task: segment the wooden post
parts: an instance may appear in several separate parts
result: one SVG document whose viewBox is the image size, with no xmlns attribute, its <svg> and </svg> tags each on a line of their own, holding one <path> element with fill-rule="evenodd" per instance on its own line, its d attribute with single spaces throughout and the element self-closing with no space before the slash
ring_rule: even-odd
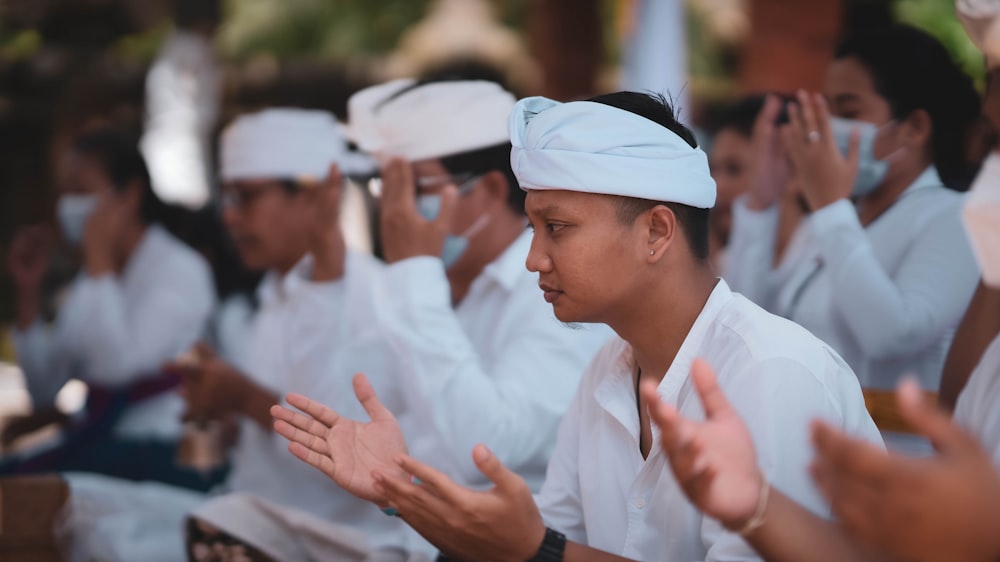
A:
<svg viewBox="0 0 1000 562">
<path fill-rule="evenodd" d="M 543 84 L 542 95 L 559 100 L 571 100 L 589 96 L 595 93 L 597 78 L 604 52 L 601 4 L 600 0 L 532 0 L 530 4 L 529 23 L 530 47 L 541 68 Z"/>
</svg>

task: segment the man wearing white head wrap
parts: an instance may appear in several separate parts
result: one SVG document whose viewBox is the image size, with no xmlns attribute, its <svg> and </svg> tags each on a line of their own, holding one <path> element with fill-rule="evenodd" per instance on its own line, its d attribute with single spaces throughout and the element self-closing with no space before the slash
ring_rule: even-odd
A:
<svg viewBox="0 0 1000 562">
<path fill-rule="evenodd" d="M 815 512 L 828 515 L 828 508 L 809 479 L 809 422 L 816 417 L 865 440 L 882 445 L 878 432 L 866 411 L 856 377 L 834 351 L 796 325 L 768 313 L 733 292 L 713 274 L 707 259 L 708 213 L 716 194 L 704 156 L 663 99 L 624 91 L 587 101 L 562 104 L 541 98 L 521 100 L 510 115 L 513 169 L 527 193 L 526 212 L 535 231 L 526 266 L 540 275 L 539 286 L 562 322 L 607 323 L 619 334 L 596 355 L 562 423 L 536 508 L 525 482 L 503 465 L 500 458 L 481 445 L 472 452 L 477 466 L 497 487 L 487 492 L 467 491 L 440 472 L 408 458 L 400 466 L 423 483 L 419 486 L 379 468 L 373 482 L 351 482 L 351 490 L 362 494 L 367 484 L 397 509 L 407 522 L 439 548 L 458 559 L 567 560 L 754 560 L 758 558 L 737 532 L 753 532 L 758 504 L 767 500 L 767 484 L 749 494 L 750 509 L 719 521 L 704 517 L 690 505 L 668 470 L 666 454 L 656 445 L 644 401 L 636 397 L 640 378 L 655 382 L 663 399 L 684 414 L 698 418 L 704 415 L 688 376 L 694 359 L 702 357 L 719 370 L 719 383 L 747 423 L 768 481 Z"/>
<path fill-rule="evenodd" d="M 364 411 L 352 398 L 352 376 L 358 372 L 371 373 L 370 385 L 390 397 L 387 402 L 407 426 L 408 433 L 418 431 L 392 375 L 400 369 L 389 343 L 369 319 L 375 317 L 373 290 L 382 265 L 371 256 L 347 250 L 337 221 L 341 180 L 339 169 L 344 141 L 329 113 L 280 109 L 240 117 L 223 132 L 220 150 L 224 197 L 223 219 L 246 266 L 267 271 L 257 293 L 259 304 L 250 324 L 246 353 L 231 366 L 202 347 L 196 366 L 184 366 L 184 390 L 189 417 L 202 422 L 238 419 L 240 436 L 230 455 L 232 467 L 224 489 L 237 494 L 213 498 L 195 496 L 179 501 L 173 490 L 95 479 L 71 479 L 74 508 L 70 516 L 93 557 L 99 545 L 113 545 L 100 559 L 133 560 L 152 543 L 163 560 L 184 559 L 183 519 L 187 512 L 254 549 L 276 560 L 367 560 L 374 551 L 388 548 L 416 552 L 429 548 L 397 519 L 385 517 L 375 506 L 351 496 L 289 455 L 282 439 L 273 433 L 269 407 L 290 392 L 308 393 L 362 416 Z M 155 536 L 136 536 L 109 522 L 119 520 L 147 521 Z M 201 525 L 191 525 L 192 549 L 220 539 L 214 535 L 203 536 Z M 102 506 L 102 517 L 94 517 L 95 506 Z"/>
<path fill-rule="evenodd" d="M 530 243 L 523 212 L 524 196 L 510 170 L 510 149 L 506 121 L 516 99 L 495 82 L 454 80 L 435 82 L 397 81 L 357 93 L 349 102 L 349 128 L 355 141 L 383 161 L 381 211 L 382 241 L 388 266 L 379 284 L 378 323 L 406 364 L 398 378 L 412 407 L 426 414 L 447 454 L 439 458 L 453 475 L 465 482 L 483 481 L 466 451 L 483 440 L 537 489 L 541 484 L 559 420 L 571 398 L 583 369 L 610 334 L 604 326 L 573 329 L 560 324 L 535 288 L 538 277 L 523 267 Z"/>
</svg>

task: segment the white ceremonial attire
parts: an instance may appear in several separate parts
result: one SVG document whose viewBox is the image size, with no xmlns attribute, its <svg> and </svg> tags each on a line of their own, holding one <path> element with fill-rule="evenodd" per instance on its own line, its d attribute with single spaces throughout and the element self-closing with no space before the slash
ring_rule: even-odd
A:
<svg viewBox="0 0 1000 562">
<path fill-rule="evenodd" d="M 157 374 L 163 364 L 191 347 L 202 334 L 213 308 L 215 300 L 211 271 L 202 257 L 160 227 L 152 224 L 147 230 L 121 274 L 96 277 L 82 274 L 74 281 L 52 329 L 37 321 L 27 330 L 13 332 L 18 361 L 24 372 L 28 389 L 36 408 L 52 405 L 57 393 L 68 380 L 75 378 L 87 383 L 115 386 L 131 383 L 142 377 Z M 172 439 L 179 433 L 183 403 L 175 393 L 165 393 L 129 407 L 118 421 L 115 431 L 118 436 Z"/>
<path fill-rule="evenodd" d="M 635 560 L 718 561 L 760 560 L 749 545 L 692 506 L 675 480 L 660 444 L 658 427 L 652 426 L 652 447 L 645 461 L 639 451 L 640 431 L 631 347 L 618 337 L 607 344 L 591 364 L 560 427 L 558 440 L 538 502 L 547 525 L 566 534 L 568 539 Z M 797 325 L 768 313 L 728 288 L 720 279 L 658 387 L 661 398 L 689 419 L 704 421 L 704 411 L 688 376 L 693 359 L 705 358 L 717 373 L 719 385 L 748 428 L 756 449 L 759 463 L 771 485 L 822 517 L 830 513 L 807 471 L 813 455 L 808 423 L 819 418 L 852 436 L 882 445 L 878 431 L 866 410 L 858 380 L 837 353 Z"/>
<path fill-rule="evenodd" d="M 348 251 L 343 279 L 332 282 L 310 282 L 311 258 L 306 258 L 284 278 L 272 273 L 266 276 L 258 290 L 260 303 L 251 327 L 247 356 L 237 366 L 255 382 L 282 397 L 289 392 L 300 393 L 329 406 L 350 419 L 368 419 L 353 393 L 352 378 L 357 371 L 366 373 L 384 405 L 396 414 L 406 435 L 427 431 L 408 416 L 399 385 L 395 383 L 399 366 L 374 321 L 372 290 L 382 266 L 374 257 Z M 289 454 L 287 440 L 248 419 L 240 419 L 240 438 L 231 456 L 232 469 L 222 490 L 261 499 L 260 505 L 269 507 L 268 511 L 247 516 L 247 526 L 236 516 L 213 522 L 252 543 L 263 535 L 239 535 L 239 530 L 252 529 L 257 521 L 283 509 L 289 521 L 303 518 L 331 525 L 331 536 L 347 527 L 366 533 L 368 548 L 393 548 L 405 551 L 428 551 L 432 549 L 399 519 L 386 516 L 375 505 L 350 495 L 322 473 Z M 156 494 L 144 485 L 112 480 L 76 479 L 70 478 L 73 505 L 100 503 L 94 497 Z M 160 524 L 157 531 L 137 542 L 156 541 L 163 546 L 162 560 L 169 560 L 184 544 L 182 526 Z M 131 517 L 152 522 L 143 528 L 156 528 L 154 522 L 184 520 L 179 514 L 166 514 L 152 501 L 138 501 Z M 113 560 L 131 560 L 137 537 L 127 536 L 117 543 L 111 538 L 88 538 L 83 540 L 117 544 L 118 554 Z M 304 537 L 284 534 L 280 516 L 272 532 L 292 542 Z M 94 526 L 85 510 L 71 516 L 87 528 Z M 414 455 L 422 456 L 418 437 Z"/>
<path fill-rule="evenodd" d="M 794 233 L 778 265 L 774 267 L 776 243 L 781 210 L 777 204 L 766 210 L 758 211 L 748 209 L 746 196 L 741 196 L 734 201 L 732 208 L 732 229 L 726 254 L 723 276 L 734 291 L 738 292 L 768 311 L 775 312 L 777 293 L 789 282 L 792 275 L 806 260 L 815 259 L 818 251 L 813 241 L 810 229 L 806 225 L 809 217 L 804 218 Z"/>
<path fill-rule="evenodd" d="M 399 377 L 412 398 L 410 407 L 431 421 L 452 462 L 451 475 L 472 485 L 486 481 L 471 459 L 473 446 L 484 442 L 505 464 L 525 478 L 534 491 L 540 488 L 559 422 L 588 363 L 612 333 L 604 325 L 567 326 L 556 319 L 538 286 L 538 274 L 529 272 L 525 266 L 532 235 L 526 230 L 474 280 L 464 300 L 453 308 L 450 289 L 441 259 L 434 257 L 415 257 L 387 266 L 379 296 L 379 322 L 392 340 L 405 370 Z"/>
<path fill-rule="evenodd" d="M 997 335 L 987 348 L 961 393 L 955 407 L 954 420 L 977 436 L 982 446 L 992 458 L 995 465 L 1000 469 L 1000 335 Z"/>
</svg>

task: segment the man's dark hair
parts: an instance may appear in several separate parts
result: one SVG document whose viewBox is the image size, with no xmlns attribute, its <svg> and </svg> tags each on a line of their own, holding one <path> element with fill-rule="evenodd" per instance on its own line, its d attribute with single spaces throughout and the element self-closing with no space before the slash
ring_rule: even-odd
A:
<svg viewBox="0 0 1000 562">
<path fill-rule="evenodd" d="M 470 174 L 479 175 L 494 171 L 500 172 L 505 179 L 508 189 L 507 203 L 510 209 L 520 215 L 524 215 L 526 193 L 521 188 L 512 170 L 510 162 L 511 145 L 509 142 L 439 158 L 441 163 L 449 173 L 457 175 L 464 174 Z"/>
<path fill-rule="evenodd" d="M 110 128 L 102 128 L 83 133 L 74 140 L 72 150 L 77 154 L 95 159 L 99 164 L 110 181 L 115 192 L 120 193 L 125 191 L 132 182 L 138 182 L 141 192 L 140 220 L 145 224 L 161 223 L 165 220 L 169 212 L 168 208 L 153 191 L 149 174 L 146 164 L 135 140 L 130 136 Z"/>
<path fill-rule="evenodd" d="M 666 206 L 674 213 L 683 230 L 692 253 L 696 259 L 703 261 L 709 257 L 709 210 L 672 202 L 667 202 L 631 197 L 619 197 L 617 212 L 619 220 L 626 225 L 632 225 L 640 215 L 659 205 Z M 697 148 L 697 143 L 693 134 L 688 128 L 678 122 L 673 108 L 663 95 L 623 91 L 594 97 L 588 100 L 617 108 L 641 116 L 661 125 L 677 135 L 693 148 Z M 671 181 L 668 177 L 662 181 Z"/>
<path fill-rule="evenodd" d="M 754 124 L 758 115 L 764 104 L 765 97 L 761 95 L 750 95 L 712 109 L 707 120 L 706 129 L 713 136 L 724 130 L 734 131 L 744 137 L 748 138 L 752 136 Z"/>
<path fill-rule="evenodd" d="M 937 39 L 913 27 L 900 24 L 892 24 L 861 30 L 843 40 L 835 52 L 835 59 L 855 58 L 869 71 L 876 90 L 888 102 L 893 119 L 904 119 L 916 110 L 923 109 L 929 116 L 932 123 L 931 147 L 933 160 L 942 180 L 947 186 L 957 190 L 965 190 L 977 171 L 966 162 L 964 154 L 968 132 L 980 114 L 980 100 L 970 78 L 954 61 L 946 49 Z"/>
</svg>

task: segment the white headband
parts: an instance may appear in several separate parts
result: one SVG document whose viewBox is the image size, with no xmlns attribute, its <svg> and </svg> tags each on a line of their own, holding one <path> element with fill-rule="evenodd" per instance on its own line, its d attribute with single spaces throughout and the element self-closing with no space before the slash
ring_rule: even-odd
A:
<svg viewBox="0 0 1000 562">
<path fill-rule="evenodd" d="M 401 157 L 411 161 L 416 161 L 447 156 L 508 142 L 506 119 L 515 103 L 515 98 L 496 83 L 484 81 L 455 81 L 433 82 L 418 86 L 408 91 L 401 91 L 412 84 L 405 81 L 396 81 L 363 90 L 355 94 L 349 102 L 349 127 L 351 138 L 363 149 L 379 157 Z"/>
<path fill-rule="evenodd" d="M 509 131 L 512 144 L 511 165 L 523 190 L 566 190 L 633 197 L 656 201 L 673 202 L 700 208 L 713 208 L 716 198 L 716 185 L 709 172 L 707 157 L 700 149 L 694 148 L 672 131 L 653 121 L 627 111 L 596 102 L 576 102 L 562 103 L 542 97 L 532 97 L 518 101 L 509 119 Z"/>
<path fill-rule="evenodd" d="M 331 114 L 323 111 L 283 108 L 274 108 L 239 117 L 224 130 L 221 137 L 220 158 L 220 176 L 223 181 L 278 178 L 308 181 L 322 181 L 327 175 L 331 164 L 336 163 L 344 174 L 363 174 L 373 170 L 375 164 L 366 156 L 348 152 L 343 128 Z"/>
</svg>

